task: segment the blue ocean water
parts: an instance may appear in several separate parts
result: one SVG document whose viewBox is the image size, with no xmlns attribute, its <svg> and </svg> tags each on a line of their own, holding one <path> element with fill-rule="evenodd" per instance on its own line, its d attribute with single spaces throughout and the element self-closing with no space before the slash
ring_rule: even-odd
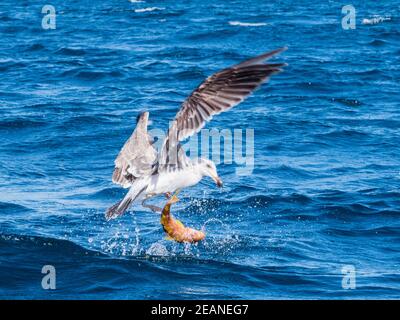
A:
<svg viewBox="0 0 400 320">
<path fill-rule="evenodd" d="M 119 0 L 97 1 L 6 1 L 0 5 L 0 298 L 45 299 L 280 299 L 307 299 L 400 298 L 400 103 L 400 30 L 398 1 L 352 1 L 357 11 L 355 30 L 344 30 L 341 24 L 343 3 L 339 1 L 315 1 L 304 3 L 291 0 L 271 1 L 137 1 Z M 158 216 L 139 207 L 117 220 L 105 222 L 105 209 L 121 198 L 125 191 L 112 184 L 113 161 L 134 127 L 137 112 L 149 109 L 153 128 L 165 129 L 186 96 L 206 77 L 216 71 L 250 57 L 286 45 L 290 48 L 275 60 L 290 65 L 242 104 L 215 118 L 207 128 L 255 129 L 255 166 L 251 176 L 237 176 L 235 163 L 217 166 L 226 186 L 220 191 L 208 180 L 183 192 L 174 214 L 187 224 L 199 228 L 206 225 L 207 235 L 205 241 L 196 245 L 184 245 L 165 240 Z M 52 265 L 56 268 L 57 290 L 42 290 L 43 265 Z M 42 6 L 52 4 L 57 13 L 55 30 L 42 30 Z M 342 271 L 347 265 L 355 271 L 356 288 L 344 290 Z"/>
</svg>

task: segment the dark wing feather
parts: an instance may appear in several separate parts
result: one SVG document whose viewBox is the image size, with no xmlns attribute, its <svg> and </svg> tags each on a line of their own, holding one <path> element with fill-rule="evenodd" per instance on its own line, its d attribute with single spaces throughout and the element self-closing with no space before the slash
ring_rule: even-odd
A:
<svg viewBox="0 0 400 320">
<path fill-rule="evenodd" d="M 272 75 L 281 71 L 286 64 L 282 63 L 269 64 L 262 62 L 287 49 L 281 48 L 276 50 L 266 53 L 250 59 L 226 69 L 222 70 L 207 78 L 184 102 L 179 110 L 164 142 L 159 159 L 159 169 L 172 168 L 179 167 L 188 162 L 186 156 L 182 154 L 179 142 L 199 131 L 204 126 L 206 122 L 211 120 L 213 116 L 228 110 L 241 102 Z"/>
<path fill-rule="evenodd" d="M 182 105 L 180 110 L 176 116 L 175 120 L 177 124 L 178 136 L 178 140 L 181 141 L 197 132 L 215 115 L 228 110 L 241 102 L 272 75 L 281 71 L 281 67 L 287 66 L 283 63 L 278 63 L 274 64 L 262 63 L 265 60 L 285 50 L 287 48 L 281 48 L 250 59 L 226 69 L 222 70 L 207 78 L 185 101 Z"/>
</svg>

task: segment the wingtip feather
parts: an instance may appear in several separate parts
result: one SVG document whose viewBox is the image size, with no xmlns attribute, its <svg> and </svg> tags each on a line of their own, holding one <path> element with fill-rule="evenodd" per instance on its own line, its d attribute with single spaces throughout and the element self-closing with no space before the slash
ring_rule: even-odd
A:
<svg viewBox="0 0 400 320">
<path fill-rule="evenodd" d="M 249 66 L 261 63 L 262 62 L 269 59 L 274 56 L 278 54 L 287 50 L 288 48 L 289 47 L 285 46 L 262 54 L 244 61 L 234 66 L 235 67 L 242 67 Z"/>
</svg>

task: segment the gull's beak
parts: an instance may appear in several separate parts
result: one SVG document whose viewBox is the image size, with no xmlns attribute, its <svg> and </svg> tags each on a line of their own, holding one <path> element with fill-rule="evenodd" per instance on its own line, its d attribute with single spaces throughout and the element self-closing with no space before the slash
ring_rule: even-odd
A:
<svg viewBox="0 0 400 320">
<path fill-rule="evenodd" d="M 217 176 L 215 178 L 214 176 L 212 177 L 216 184 L 219 188 L 223 187 L 223 183 L 221 179 Z"/>
</svg>

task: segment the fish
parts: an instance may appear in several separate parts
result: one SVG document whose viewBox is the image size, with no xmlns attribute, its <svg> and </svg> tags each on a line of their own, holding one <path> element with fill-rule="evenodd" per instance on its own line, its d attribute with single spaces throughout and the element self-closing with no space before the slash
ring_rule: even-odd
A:
<svg viewBox="0 0 400 320">
<path fill-rule="evenodd" d="M 160 221 L 167 235 L 167 239 L 174 240 L 178 242 L 191 243 L 196 243 L 204 239 L 206 235 L 203 231 L 198 230 L 184 226 L 182 222 L 178 220 L 173 217 L 170 211 L 171 205 L 179 201 L 178 197 L 174 194 L 167 202 L 162 211 Z"/>
</svg>

